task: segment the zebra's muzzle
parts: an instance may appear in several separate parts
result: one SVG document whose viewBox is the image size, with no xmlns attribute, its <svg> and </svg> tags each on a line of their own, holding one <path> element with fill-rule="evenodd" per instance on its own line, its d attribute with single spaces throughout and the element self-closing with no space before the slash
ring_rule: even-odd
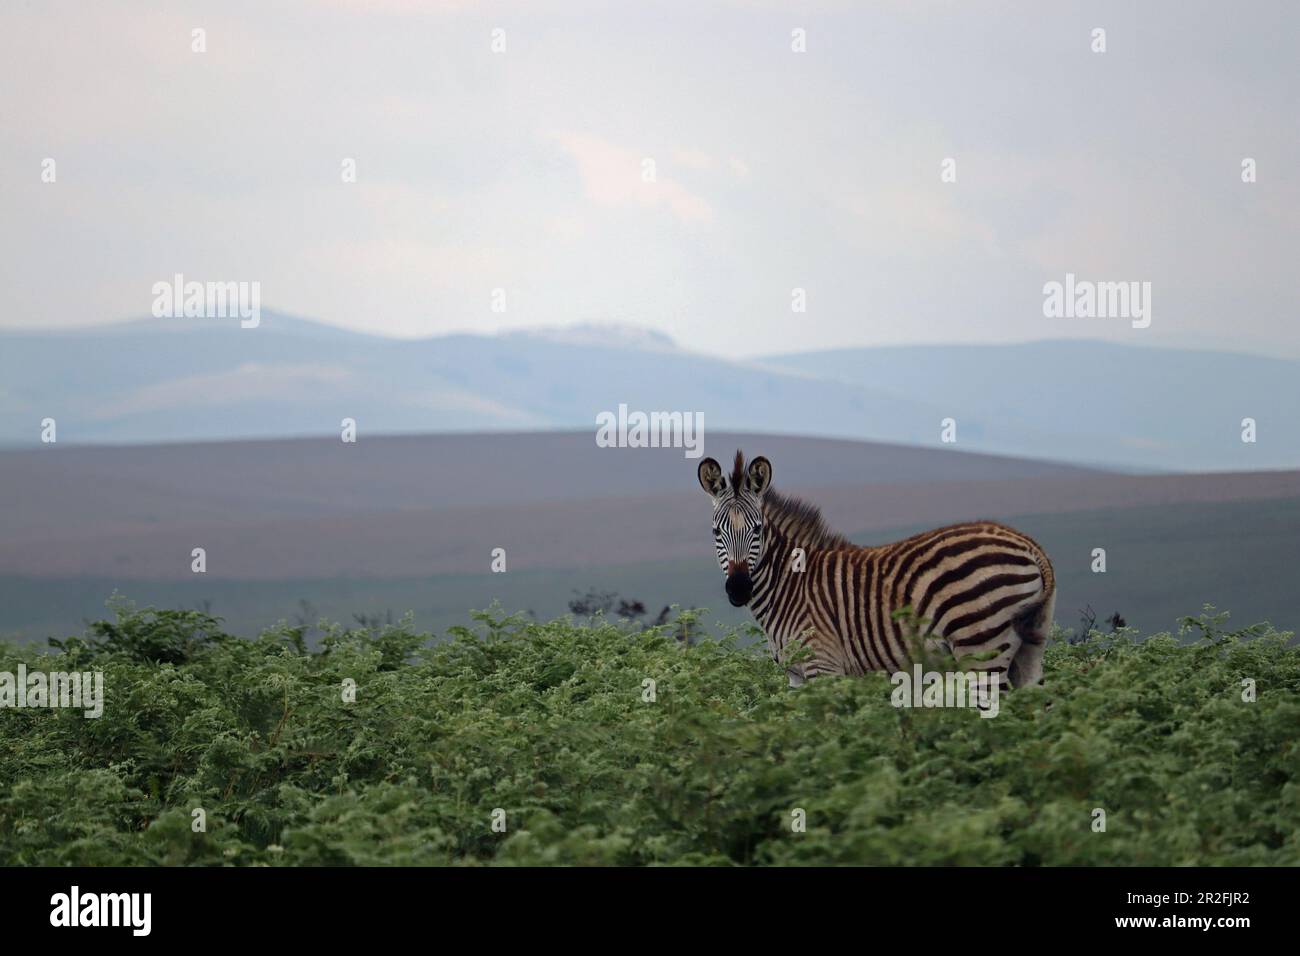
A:
<svg viewBox="0 0 1300 956">
<path fill-rule="evenodd" d="M 751 599 L 753 588 L 753 583 L 747 568 L 741 567 L 734 571 L 726 578 L 725 590 L 731 604 L 736 607 L 744 606 Z"/>
</svg>

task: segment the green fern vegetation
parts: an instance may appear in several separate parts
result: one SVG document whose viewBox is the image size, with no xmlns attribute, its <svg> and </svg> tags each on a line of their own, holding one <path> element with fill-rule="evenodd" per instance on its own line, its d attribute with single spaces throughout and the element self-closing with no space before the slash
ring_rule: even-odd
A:
<svg viewBox="0 0 1300 956">
<path fill-rule="evenodd" d="M 1247 865 L 1300 863 L 1300 650 L 1265 625 L 1234 632 L 1212 612 L 1185 620 L 1181 632 L 1138 640 L 1128 632 L 1052 642 L 1046 661 L 1047 685 L 1005 695 L 995 719 L 962 709 L 895 709 L 887 676 L 819 680 L 791 691 L 781 670 L 742 634 L 694 642 L 680 640 L 684 621 L 646 630 L 605 620 L 534 622 L 480 612 L 476 625 L 436 642 L 404 622 L 328 628 L 314 641 L 301 626 L 280 625 L 252 641 L 228 636 L 207 613 L 118 607 L 116 617 L 46 650 L 0 644 L 0 670 L 103 671 L 106 701 L 98 720 L 71 709 L 0 709 L 0 865 L 705 864 Z M 194 832 L 194 809 L 205 811 L 206 831 Z M 1244 681 L 1254 681 L 1256 700 L 1243 700 Z M 345 682 L 355 681 L 355 702 L 344 702 Z M 505 833 L 491 826 L 497 810 L 504 810 Z M 1105 810 L 1105 832 L 1095 830 L 1096 809 Z"/>
</svg>

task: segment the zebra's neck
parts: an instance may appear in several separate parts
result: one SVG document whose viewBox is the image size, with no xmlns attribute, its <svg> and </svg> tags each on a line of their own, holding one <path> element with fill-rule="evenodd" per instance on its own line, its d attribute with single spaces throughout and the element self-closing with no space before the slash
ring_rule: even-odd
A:
<svg viewBox="0 0 1300 956">
<path fill-rule="evenodd" d="M 763 554 L 753 576 L 754 588 L 750 602 L 751 611 L 767 636 L 770 649 L 776 657 L 787 642 L 805 626 L 801 594 L 804 577 L 802 572 L 814 552 L 850 545 L 846 538 L 827 528 L 818 509 L 810 504 L 769 491 L 763 498 L 764 542 Z"/>
</svg>

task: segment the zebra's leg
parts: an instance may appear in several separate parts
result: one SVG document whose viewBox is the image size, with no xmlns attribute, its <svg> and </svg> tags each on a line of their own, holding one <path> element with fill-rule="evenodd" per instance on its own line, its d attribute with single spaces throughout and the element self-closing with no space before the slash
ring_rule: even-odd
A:
<svg viewBox="0 0 1300 956">
<path fill-rule="evenodd" d="M 819 659 L 815 659 L 806 663 L 803 668 L 803 675 L 805 681 L 813 679 L 817 677 L 832 674 L 839 674 L 843 672 L 835 665 L 829 662 Z"/>
<path fill-rule="evenodd" d="M 1042 642 L 1035 642 L 1026 638 L 1022 641 L 1021 648 L 1011 662 L 1008 673 L 1013 687 L 1019 687 L 1043 683 L 1043 657 L 1046 645 Z"/>
<path fill-rule="evenodd" d="M 951 640 L 952 649 L 959 665 L 966 670 L 989 675 L 997 684 L 999 693 L 1005 692 L 1014 686 L 1009 674 L 1010 667 L 1023 642 L 1012 625 L 1008 625 L 996 635 L 977 644 L 963 644 L 960 637 Z"/>
<path fill-rule="evenodd" d="M 811 627 L 804 634 L 797 646 L 804 648 L 811 653 L 810 657 L 787 667 L 787 674 L 791 687 L 796 687 L 816 677 L 830 674 L 843 675 L 847 673 L 845 664 L 837 652 L 837 646 L 835 642 L 826 638 L 823 633 Z"/>
<path fill-rule="evenodd" d="M 800 668 L 802 672 L 800 683 L 825 675 L 843 675 L 847 673 L 844 663 L 822 649 L 818 649 L 811 660 L 805 661 Z M 792 680 L 792 686 L 796 686 Z"/>
<path fill-rule="evenodd" d="M 787 675 L 790 687 L 797 687 L 816 677 L 831 674 L 840 674 L 844 672 L 836 665 L 819 659 L 815 659 L 798 666 L 787 668 Z"/>
<path fill-rule="evenodd" d="M 1017 687 L 1043 683 L 1043 669 L 1042 662 L 1047 639 L 1054 613 L 1055 595 L 1054 591 L 1040 604 L 1036 605 L 1012 622 L 1021 641 L 1021 646 L 1011 662 L 1008 672 L 1013 686 Z"/>
</svg>

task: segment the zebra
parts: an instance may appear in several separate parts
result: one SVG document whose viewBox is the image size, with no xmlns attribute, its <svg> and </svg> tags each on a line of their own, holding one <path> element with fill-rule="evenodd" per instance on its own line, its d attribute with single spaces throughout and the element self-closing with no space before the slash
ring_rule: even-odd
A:
<svg viewBox="0 0 1300 956">
<path fill-rule="evenodd" d="M 786 665 L 790 686 L 827 674 L 859 676 L 869 671 L 901 672 L 922 657 L 922 650 L 947 649 L 967 670 L 988 671 L 1001 689 L 1042 682 L 1042 659 L 1055 605 L 1055 577 L 1048 556 L 1032 538 L 991 520 L 954 524 L 881 546 L 857 546 L 827 527 L 817 507 L 771 490 L 772 468 L 766 457 L 755 457 L 746 468 L 742 451 L 737 451 L 729 481 L 716 459 L 706 457 L 697 467 L 699 483 L 712 499 L 714 540 L 728 599 L 736 607 L 748 606 L 764 633 L 773 659 L 783 664 L 788 647 L 801 639 L 812 653 L 806 663 Z M 904 613 L 909 607 L 920 633 L 905 633 Z"/>
</svg>

